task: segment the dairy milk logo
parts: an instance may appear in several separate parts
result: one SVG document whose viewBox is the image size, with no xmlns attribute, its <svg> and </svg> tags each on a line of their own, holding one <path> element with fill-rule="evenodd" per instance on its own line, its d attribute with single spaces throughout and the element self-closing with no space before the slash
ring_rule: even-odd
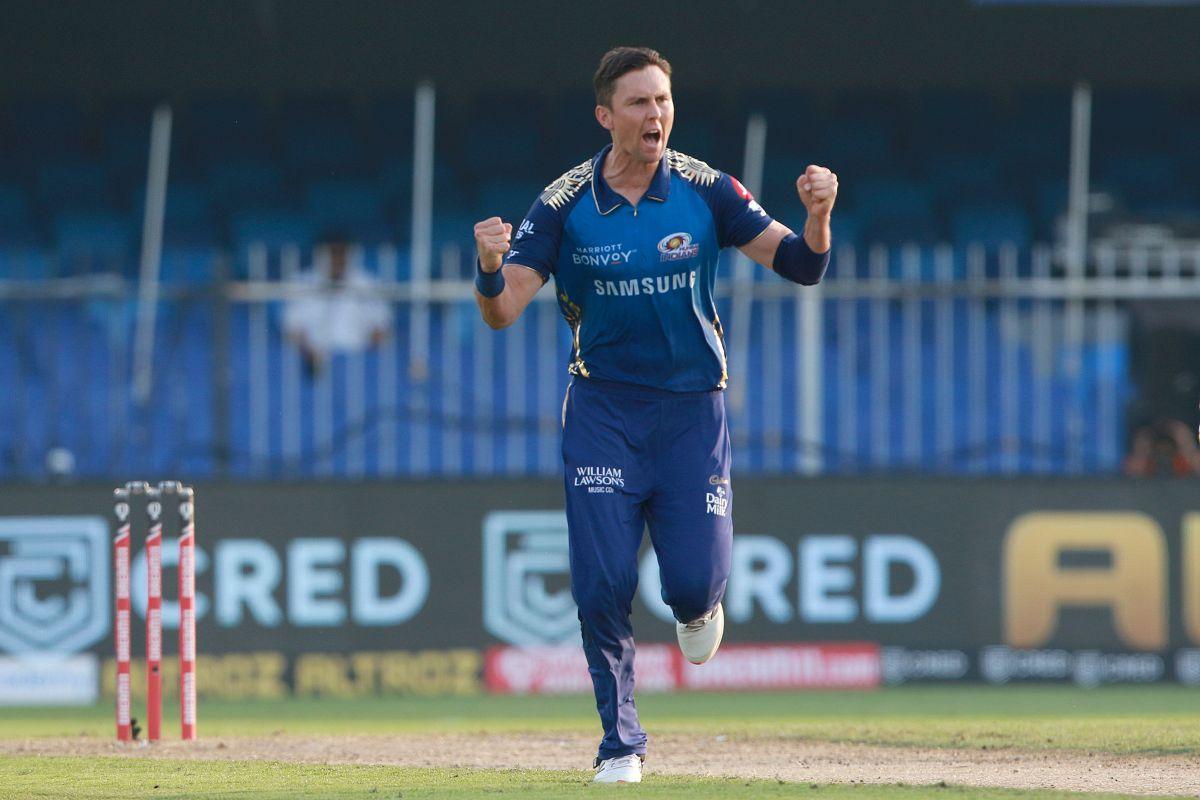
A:
<svg viewBox="0 0 1200 800">
<path fill-rule="evenodd" d="M 583 247 L 576 247 L 572 257 L 572 263 L 579 265 L 601 267 L 624 265 L 631 263 L 632 257 L 638 251 L 634 249 L 624 249 L 621 243 Z"/>
<path fill-rule="evenodd" d="M 613 494 L 616 488 L 623 488 L 625 484 L 621 468 L 598 466 L 584 466 L 577 467 L 573 480 L 573 486 L 582 487 L 590 494 Z"/>
<path fill-rule="evenodd" d="M 563 511 L 519 511 L 515 512 L 493 512 L 485 518 L 483 528 L 483 616 L 486 630 L 497 638 L 516 645 L 558 644 L 579 641 L 580 633 L 575 604 L 570 592 L 567 522 Z"/>
<path fill-rule="evenodd" d="M 671 261 L 687 259 L 697 255 L 699 248 L 698 244 L 693 244 L 691 234 L 687 232 L 677 232 L 664 237 L 657 246 L 662 261 Z"/>
<path fill-rule="evenodd" d="M 0 649 L 16 654 L 34 652 L 75 653 L 88 647 L 107 635 L 109 623 L 109 605 L 108 524 L 103 517 L 0 517 Z"/>
<path fill-rule="evenodd" d="M 706 492 L 706 513 L 722 517 L 726 517 L 728 512 L 728 507 L 730 498 L 726 486 L 722 485 L 716 485 L 712 491 Z"/>
</svg>

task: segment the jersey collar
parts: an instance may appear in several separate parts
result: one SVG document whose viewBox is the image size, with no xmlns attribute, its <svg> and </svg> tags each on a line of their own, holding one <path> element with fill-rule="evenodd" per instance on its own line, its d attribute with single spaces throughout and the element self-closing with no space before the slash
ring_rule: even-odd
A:
<svg viewBox="0 0 1200 800">
<path fill-rule="evenodd" d="M 630 204 L 627 199 L 610 188 L 602 175 L 604 160 L 613 147 L 609 144 L 593 157 L 592 194 L 598 213 L 607 215 L 623 204 Z M 665 155 L 659 162 L 658 168 L 643 198 L 664 203 L 668 198 L 670 183 L 670 168 Z"/>
</svg>

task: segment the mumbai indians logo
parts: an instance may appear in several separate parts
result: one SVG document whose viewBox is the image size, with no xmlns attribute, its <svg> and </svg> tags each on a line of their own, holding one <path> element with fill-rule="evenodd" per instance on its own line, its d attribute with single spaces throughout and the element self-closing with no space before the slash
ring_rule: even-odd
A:
<svg viewBox="0 0 1200 800">
<path fill-rule="evenodd" d="M 565 512 L 560 511 L 490 512 L 483 523 L 483 612 L 485 629 L 492 635 L 513 645 L 540 645 L 580 642 L 580 632 L 576 605 L 570 591 L 568 538 Z"/>
<path fill-rule="evenodd" d="M 699 250 L 698 244 L 692 244 L 692 238 L 689 232 L 676 232 L 665 237 L 658 243 L 657 248 L 661 255 L 661 260 L 666 261 L 682 260 L 696 256 Z"/>
<path fill-rule="evenodd" d="M 92 645 L 108 634 L 110 618 L 108 543 L 108 522 L 102 517 L 62 516 L 58 517 L 0 517 L 0 650 L 16 654 L 31 652 L 75 653 Z"/>
</svg>

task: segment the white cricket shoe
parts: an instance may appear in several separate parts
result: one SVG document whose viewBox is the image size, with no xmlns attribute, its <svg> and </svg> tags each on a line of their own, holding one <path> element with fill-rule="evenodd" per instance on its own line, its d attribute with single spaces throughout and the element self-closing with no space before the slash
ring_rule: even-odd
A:
<svg viewBox="0 0 1200 800">
<path fill-rule="evenodd" d="M 642 758 L 635 753 L 623 756 L 611 758 L 599 762 L 598 770 L 593 780 L 596 783 L 637 783 L 642 781 Z"/>
<path fill-rule="evenodd" d="M 719 602 L 709 613 L 688 623 L 676 623 L 677 637 L 680 649 L 689 662 L 699 665 L 709 661 L 716 653 L 722 640 L 724 627 L 724 618 L 722 606 Z"/>
</svg>

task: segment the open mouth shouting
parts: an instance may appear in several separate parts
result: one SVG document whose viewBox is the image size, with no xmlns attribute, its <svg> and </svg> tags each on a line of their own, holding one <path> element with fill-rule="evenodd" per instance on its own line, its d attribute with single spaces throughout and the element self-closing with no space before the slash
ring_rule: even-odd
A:
<svg viewBox="0 0 1200 800">
<path fill-rule="evenodd" d="M 642 133 L 642 142 L 651 147 L 657 148 L 660 144 L 662 140 L 662 131 L 659 129 L 653 129 Z"/>
</svg>

